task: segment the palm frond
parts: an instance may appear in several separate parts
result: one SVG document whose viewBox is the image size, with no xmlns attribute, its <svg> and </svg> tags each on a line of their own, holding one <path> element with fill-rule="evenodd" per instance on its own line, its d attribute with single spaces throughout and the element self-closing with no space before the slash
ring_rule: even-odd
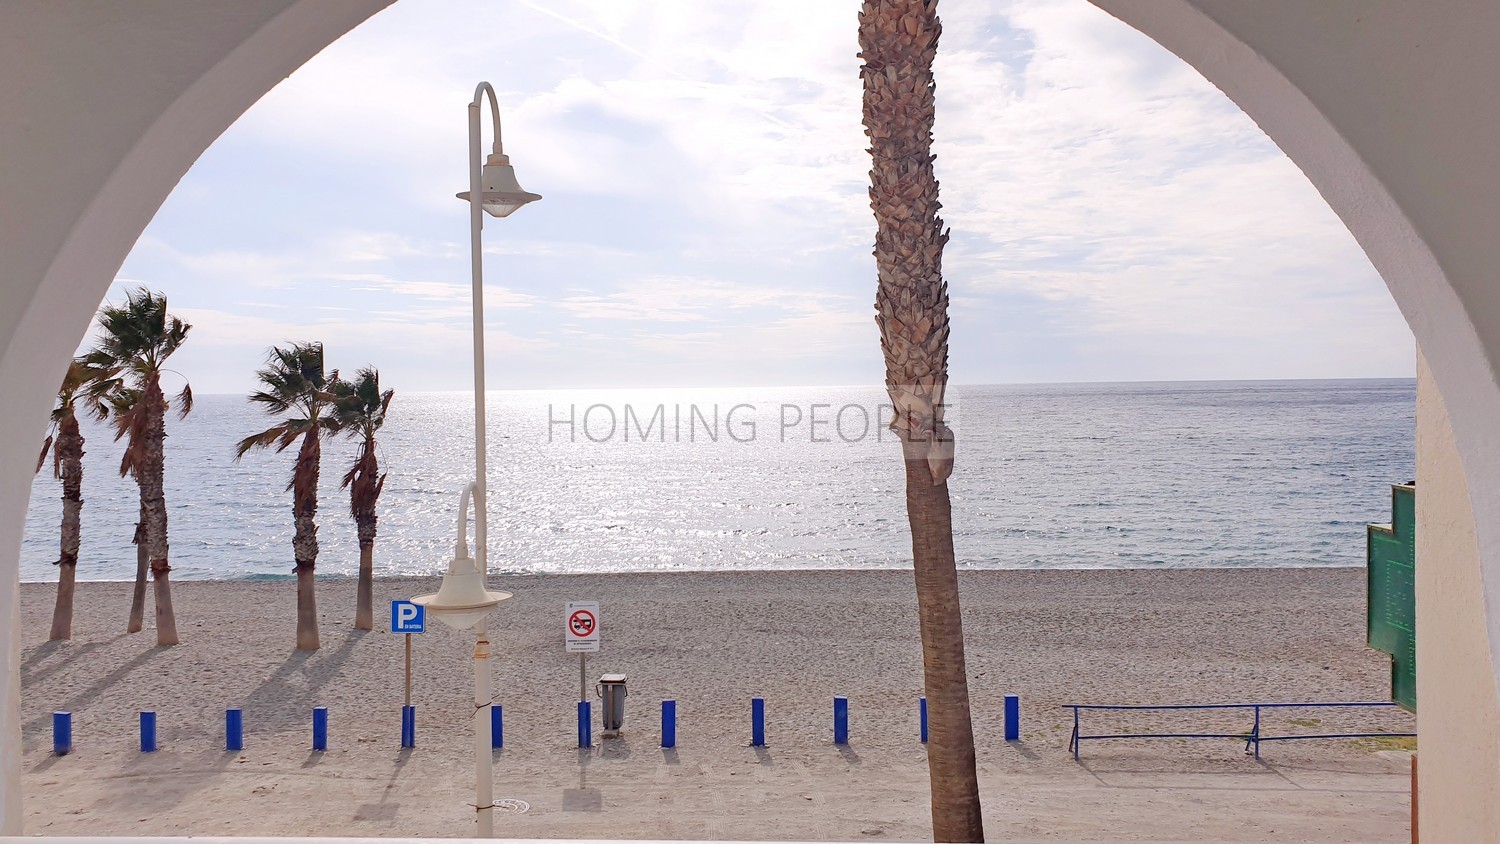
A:
<svg viewBox="0 0 1500 844">
<path fill-rule="evenodd" d="M 193 396 L 190 384 L 186 384 L 178 394 L 176 399 L 179 403 L 179 408 L 178 413 L 179 419 L 185 419 L 189 414 L 193 407 Z"/>
<path fill-rule="evenodd" d="M 250 402 L 262 405 L 262 410 L 271 415 L 278 415 L 289 412 L 292 408 L 290 402 L 275 393 L 263 391 L 251 392 L 248 398 Z"/>
<path fill-rule="evenodd" d="M 310 426 L 302 440 L 292 478 L 285 489 L 293 492 L 294 502 L 294 512 L 301 513 L 316 509 L 317 490 L 320 456 L 319 432 L 316 426 Z"/>
<path fill-rule="evenodd" d="M 286 425 L 277 425 L 243 439 L 236 445 L 234 458 L 237 463 L 249 451 L 256 449 L 269 447 L 285 434 Z"/>
<path fill-rule="evenodd" d="M 144 461 L 148 418 L 140 391 L 132 389 L 122 389 L 110 394 L 107 398 L 112 416 L 111 423 L 115 430 L 115 440 L 126 439 L 127 445 L 121 459 L 120 472 L 121 477 L 128 475 L 136 476 Z"/>
<path fill-rule="evenodd" d="M 45 463 L 48 453 L 54 441 L 54 437 L 49 434 L 46 438 L 42 447 L 37 463 L 34 474 L 38 474 Z"/>
<path fill-rule="evenodd" d="M 333 410 L 339 421 L 339 427 L 349 437 L 363 436 L 367 440 L 373 441 L 376 433 L 382 426 L 394 395 L 393 389 L 381 393 L 378 372 L 373 366 L 366 366 L 359 369 L 353 381 L 339 381 L 331 389 L 337 398 Z"/>
<path fill-rule="evenodd" d="M 109 417 L 111 410 L 110 396 L 125 387 L 123 380 L 117 377 L 114 370 L 92 369 L 96 376 L 85 386 L 83 399 L 88 414 L 101 422 Z"/>
<path fill-rule="evenodd" d="M 284 426 L 285 430 L 277 444 L 276 451 L 280 453 L 289 447 L 303 434 L 317 425 L 314 421 L 302 419 L 304 420 L 289 420 Z"/>
<path fill-rule="evenodd" d="M 183 343 L 191 326 L 168 313 L 166 295 L 141 287 L 127 292 L 125 301 L 119 304 L 105 303 L 98 311 L 96 345 L 84 355 L 84 361 L 97 370 L 110 372 L 109 377 L 117 377 L 122 372 L 130 372 L 139 388 L 147 378 L 158 374 L 165 362 Z"/>
</svg>

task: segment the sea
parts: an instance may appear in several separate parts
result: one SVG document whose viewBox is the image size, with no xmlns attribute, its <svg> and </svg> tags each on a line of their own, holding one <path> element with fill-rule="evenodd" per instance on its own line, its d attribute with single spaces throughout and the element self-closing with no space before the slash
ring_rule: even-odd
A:
<svg viewBox="0 0 1500 844">
<path fill-rule="evenodd" d="M 1365 561 L 1365 525 L 1389 520 L 1390 486 L 1414 478 L 1414 380 L 1392 379 L 952 386 L 945 410 L 957 434 L 956 468 L 950 483 L 957 557 L 965 569 L 1359 566 Z M 911 566 L 900 449 L 888 430 L 889 402 L 880 386 L 489 392 L 486 399 L 491 572 L 564 573 L 904 568 Z M 291 475 L 296 449 L 252 453 L 236 463 L 234 443 L 274 423 L 239 395 L 203 395 L 188 418 L 167 420 L 166 489 L 174 579 L 277 579 L 293 577 Z M 377 575 L 439 574 L 454 554 L 461 489 L 474 477 L 474 420 L 471 394 L 410 392 L 398 390 L 378 442 L 384 483 L 375 553 Z M 126 580 L 134 577 L 138 492 L 118 471 L 122 448 L 105 426 L 87 420 L 80 580 Z M 347 491 L 339 483 L 355 456 L 355 441 L 338 437 L 322 449 L 318 576 L 352 577 L 359 557 Z M 61 486 L 46 467 L 34 481 L 20 562 L 24 581 L 56 580 Z"/>
</svg>

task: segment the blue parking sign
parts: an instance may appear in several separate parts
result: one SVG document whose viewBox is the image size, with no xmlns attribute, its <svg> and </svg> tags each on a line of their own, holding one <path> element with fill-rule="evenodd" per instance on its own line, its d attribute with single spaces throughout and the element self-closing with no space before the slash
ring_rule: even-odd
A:
<svg viewBox="0 0 1500 844">
<path fill-rule="evenodd" d="M 390 629 L 392 633 L 408 634 L 425 632 L 425 608 L 410 601 L 404 600 L 392 601 Z"/>
</svg>

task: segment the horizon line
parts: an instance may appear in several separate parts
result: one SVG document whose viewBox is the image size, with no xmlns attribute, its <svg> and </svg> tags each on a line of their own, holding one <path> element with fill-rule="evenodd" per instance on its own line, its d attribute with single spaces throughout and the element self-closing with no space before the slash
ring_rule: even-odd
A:
<svg viewBox="0 0 1500 844">
<path fill-rule="evenodd" d="M 974 383 L 949 381 L 948 388 L 1079 386 L 1112 385 L 1270 384 L 1279 383 L 1346 382 L 1369 381 L 1416 381 L 1415 375 L 1393 376 L 1304 377 L 1206 379 L 1202 378 L 1167 379 L 1047 381 L 986 382 Z M 486 392 L 539 393 L 549 392 L 702 390 L 817 389 L 884 388 L 883 383 L 846 383 L 842 384 L 751 384 L 729 385 L 666 385 L 531 387 L 486 387 Z M 472 394 L 472 388 L 409 390 L 407 394 Z M 196 392 L 197 397 L 224 396 L 243 396 L 245 392 Z"/>
</svg>

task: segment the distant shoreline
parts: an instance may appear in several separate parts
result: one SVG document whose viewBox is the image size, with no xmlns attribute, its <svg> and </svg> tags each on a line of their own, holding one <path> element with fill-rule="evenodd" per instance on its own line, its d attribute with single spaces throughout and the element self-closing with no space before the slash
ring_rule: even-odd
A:
<svg viewBox="0 0 1500 844">
<path fill-rule="evenodd" d="M 803 567 L 724 569 L 634 570 L 557 572 L 518 571 L 514 572 L 491 572 L 492 579 L 548 577 L 586 577 L 700 575 L 725 575 L 736 576 L 761 574 L 910 572 L 912 568 L 884 566 L 823 568 Z M 1365 570 L 1364 565 L 1320 564 L 1301 564 L 1234 566 L 1129 566 L 975 567 L 959 564 L 959 572 L 1062 572 L 1085 571 L 1112 572 L 1224 571 L 1307 570 Z M 203 583 L 241 584 L 295 582 L 295 574 L 268 574 L 241 577 L 223 578 L 172 577 L 172 583 Z M 375 582 L 394 582 L 431 580 L 441 576 L 441 572 L 428 574 L 376 574 Z M 331 582 L 355 582 L 355 574 L 317 572 L 317 580 Z M 78 577 L 78 584 L 133 583 L 124 579 L 92 579 Z M 23 585 L 52 585 L 56 580 L 22 580 Z"/>
</svg>

